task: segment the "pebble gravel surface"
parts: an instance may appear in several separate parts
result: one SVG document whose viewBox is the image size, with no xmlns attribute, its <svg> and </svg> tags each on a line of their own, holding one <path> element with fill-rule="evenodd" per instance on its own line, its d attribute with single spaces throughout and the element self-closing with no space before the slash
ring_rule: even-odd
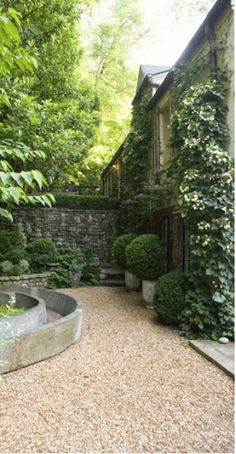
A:
<svg viewBox="0 0 236 454">
<path fill-rule="evenodd" d="M 7 453 L 158 453 L 234 453 L 233 436 L 233 380 L 191 348 L 186 340 L 179 335 L 178 331 L 158 324 L 153 311 L 145 307 L 140 294 L 122 288 L 89 287 L 63 291 L 78 297 L 84 306 L 83 332 L 80 341 L 59 355 L 29 367 L 4 375 L 0 385 L 0 453 Z"/>
</svg>

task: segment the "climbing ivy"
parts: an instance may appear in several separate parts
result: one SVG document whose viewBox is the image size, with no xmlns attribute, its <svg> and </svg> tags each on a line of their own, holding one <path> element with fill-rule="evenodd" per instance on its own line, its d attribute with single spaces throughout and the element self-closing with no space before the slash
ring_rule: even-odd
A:
<svg viewBox="0 0 236 454">
<path fill-rule="evenodd" d="M 151 136 L 151 119 L 150 114 L 147 113 L 146 108 L 147 104 L 151 96 L 150 90 L 146 90 L 143 94 L 140 102 L 136 103 L 133 108 L 131 127 L 130 132 L 127 137 L 124 146 L 121 180 L 122 186 L 122 199 L 129 199 L 138 194 L 143 192 L 144 186 L 147 179 L 148 164 L 148 160 Z"/>
<path fill-rule="evenodd" d="M 187 306 L 181 315 L 181 328 L 188 337 L 208 337 L 216 339 L 223 335 L 233 338 L 233 160 L 224 149 L 229 137 L 226 121 L 226 115 L 227 109 L 224 102 L 227 87 L 225 74 L 222 73 L 218 79 L 205 84 L 201 83 L 189 87 L 179 99 L 178 107 L 172 118 L 171 145 L 175 151 L 175 155 L 170 165 L 169 176 L 175 174 L 179 181 L 178 186 L 179 190 L 178 199 L 179 211 L 190 227 L 191 267 L 191 274 L 189 278 L 190 287 L 186 296 Z"/>
</svg>

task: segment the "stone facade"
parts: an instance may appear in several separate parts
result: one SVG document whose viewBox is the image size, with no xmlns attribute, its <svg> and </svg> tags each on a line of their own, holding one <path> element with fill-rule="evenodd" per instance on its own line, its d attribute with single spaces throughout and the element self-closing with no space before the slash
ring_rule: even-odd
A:
<svg viewBox="0 0 236 454">
<path fill-rule="evenodd" d="M 40 287 L 42 288 L 47 287 L 47 282 L 52 273 L 50 272 L 43 272 L 45 273 L 35 274 L 28 274 L 17 276 L 0 276 L 0 288 L 12 286 L 12 285 L 34 287 Z"/>
<path fill-rule="evenodd" d="M 86 210 L 59 208 L 49 208 L 30 207 L 17 209 L 13 212 L 14 223 L 21 222 L 28 240 L 29 241 L 41 238 L 48 238 L 54 241 L 59 249 L 65 243 L 75 244 L 83 251 L 89 251 L 95 262 L 99 262 L 101 266 L 106 266 L 114 263 L 114 258 L 112 250 L 113 242 L 118 234 L 118 219 L 119 215 L 117 210 Z"/>
</svg>

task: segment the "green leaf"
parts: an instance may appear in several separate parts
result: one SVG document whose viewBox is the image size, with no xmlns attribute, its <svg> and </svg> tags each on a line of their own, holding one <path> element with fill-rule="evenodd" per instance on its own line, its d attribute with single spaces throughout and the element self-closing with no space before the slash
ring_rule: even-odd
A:
<svg viewBox="0 0 236 454">
<path fill-rule="evenodd" d="M 14 9 L 10 7 L 9 6 L 8 11 L 9 16 L 11 16 L 15 21 L 20 28 L 21 23 L 19 17 L 20 16 L 18 12 Z"/>
<path fill-rule="evenodd" d="M 40 171 L 36 170 L 32 170 L 31 173 L 33 177 L 33 178 L 37 183 L 40 189 L 44 186 L 47 185 L 46 179 L 44 177 Z"/>
<path fill-rule="evenodd" d="M 12 222 L 13 222 L 13 218 L 11 214 L 8 210 L 0 208 L 0 216 L 1 216 L 11 221 Z"/>
</svg>

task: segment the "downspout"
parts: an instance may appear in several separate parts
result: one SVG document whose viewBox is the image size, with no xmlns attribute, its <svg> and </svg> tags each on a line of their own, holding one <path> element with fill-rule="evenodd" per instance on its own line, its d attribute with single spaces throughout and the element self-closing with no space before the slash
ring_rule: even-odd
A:
<svg viewBox="0 0 236 454">
<path fill-rule="evenodd" d="M 205 27 L 205 33 L 208 39 L 210 46 L 210 62 L 211 78 L 212 80 L 216 79 L 217 75 L 217 46 L 215 38 L 213 32 L 210 28 L 208 24 L 206 24 Z"/>
</svg>

